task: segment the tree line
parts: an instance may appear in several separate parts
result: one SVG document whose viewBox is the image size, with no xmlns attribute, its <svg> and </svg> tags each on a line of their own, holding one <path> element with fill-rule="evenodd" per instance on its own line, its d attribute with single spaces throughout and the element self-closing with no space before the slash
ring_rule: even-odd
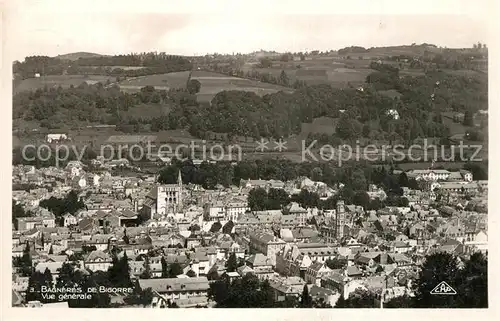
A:
<svg viewBox="0 0 500 321">
<path fill-rule="evenodd" d="M 78 60 L 72 61 L 56 57 L 40 56 L 27 56 L 23 62 L 16 61 L 13 65 L 13 72 L 19 79 L 35 78 L 35 73 L 39 73 L 43 76 L 48 75 L 62 75 L 66 74 L 75 75 L 100 75 L 126 77 L 134 77 L 172 72 L 192 70 L 192 64 L 187 58 L 174 55 L 169 55 L 165 53 L 144 53 L 140 54 L 134 54 L 111 56 L 81 57 Z M 123 66 L 144 67 L 137 69 L 126 69 L 113 66 Z"/>
<path fill-rule="evenodd" d="M 272 159 L 254 160 L 243 160 L 234 165 L 227 162 L 218 162 L 214 164 L 205 162 L 198 166 L 194 165 L 191 159 L 183 161 L 174 159 L 171 165 L 166 166 L 159 171 L 158 182 L 164 184 L 176 184 L 179 170 L 184 183 L 198 184 L 208 189 L 214 189 L 218 184 L 227 187 L 234 185 L 239 186 L 242 180 L 255 179 L 291 181 L 301 177 L 309 177 L 313 180 L 322 182 L 332 187 L 338 187 L 342 183 L 343 196 L 348 201 L 353 199 L 357 191 L 367 191 L 370 183 L 380 186 L 389 194 L 402 195 L 402 187 L 408 187 L 414 189 L 419 189 L 418 185 L 414 179 L 408 179 L 405 173 L 399 174 L 393 174 L 395 167 L 387 168 L 383 166 L 374 166 L 368 163 L 358 162 L 347 163 L 341 169 L 330 163 L 297 163 L 287 160 Z M 276 194 L 266 195 L 266 197 L 270 197 L 269 210 L 282 205 L 286 197 L 281 191 Z"/>
</svg>

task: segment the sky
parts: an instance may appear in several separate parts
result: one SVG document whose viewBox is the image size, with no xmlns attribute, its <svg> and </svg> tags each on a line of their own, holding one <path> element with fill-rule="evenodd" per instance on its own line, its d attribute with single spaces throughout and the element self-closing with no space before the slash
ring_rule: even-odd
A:
<svg viewBox="0 0 500 321">
<path fill-rule="evenodd" d="M 279 2 L 254 0 L 250 2 L 234 0 L 223 9 L 215 9 L 215 4 L 208 6 L 207 2 L 190 5 L 188 1 L 174 8 L 158 2 L 144 0 L 135 2 L 102 0 L 98 2 L 91 0 L 74 2 L 70 0 L 56 2 L 51 0 L 21 0 L 7 9 L 7 37 L 12 58 L 18 60 L 30 55 L 55 55 L 81 51 L 105 54 L 115 54 L 148 51 L 163 51 L 174 54 L 193 55 L 212 53 L 244 53 L 262 49 L 295 52 L 300 51 L 337 49 L 353 45 L 368 47 L 421 43 L 431 43 L 445 47 L 470 47 L 476 42 L 488 43 L 489 20 L 487 14 L 492 4 L 487 1 L 409 1 L 403 6 L 403 0 L 394 1 L 390 0 L 366 2 L 362 0 L 350 0 L 352 7 L 340 6 L 343 2 L 332 1 L 314 5 L 314 0 Z"/>
</svg>

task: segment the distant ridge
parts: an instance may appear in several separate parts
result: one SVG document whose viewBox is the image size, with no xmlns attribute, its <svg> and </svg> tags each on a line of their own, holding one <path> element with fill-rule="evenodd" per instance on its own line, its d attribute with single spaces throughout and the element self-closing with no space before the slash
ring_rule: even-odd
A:
<svg viewBox="0 0 500 321">
<path fill-rule="evenodd" d="M 78 52 L 74 53 L 70 53 L 56 56 L 56 58 L 67 60 L 73 60 L 71 61 L 77 60 L 80 58 L 90 58 L 97 57 L 106 56 L 108 55 L 96 54 L 98 53 L 82 52 Z"/>
</svg>

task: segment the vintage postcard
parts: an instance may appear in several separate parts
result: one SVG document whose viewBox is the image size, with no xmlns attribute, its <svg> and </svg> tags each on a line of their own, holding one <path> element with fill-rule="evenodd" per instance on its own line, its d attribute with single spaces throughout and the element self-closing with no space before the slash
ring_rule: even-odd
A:
<svg viewBox="0 0 500 321">
<path fill-rule="evenodd" d="M 4 171 L 12 174 L 3 199 L 11 203 L 12 219 L 4 215 L 9 253 L 8 297 L 11 315 L 29 308 L 82 308 L 185 309 L 258 308 L 313 309 L 324 316 L 347 309 L 492 309 L 488 269 L 491 229 L 489 222 L 489 51 L 494 39 L 489 36 L 488 2 L 444 2 L 434 10 L 399 13 L 388 8 L 391 1 L 380 2 L 382 7 L 359 1 L 364 10 L 336 11 L 337 4 L 330 4 L 330 10 L 312 12 L 314 2 L 228 2 L 220 10 L 200 2 L 178 4 L 181 10 L 169 10 L 165 2 L 131 1 L 92 2 L 22 1 L 5 5 L 6 51 L 12 79 L 12 118 L 12 165 Z M 300 5 L 308 10 L 286 10 Z M 391 6 L 408 7 L 396 1 Z"/>
</svg>

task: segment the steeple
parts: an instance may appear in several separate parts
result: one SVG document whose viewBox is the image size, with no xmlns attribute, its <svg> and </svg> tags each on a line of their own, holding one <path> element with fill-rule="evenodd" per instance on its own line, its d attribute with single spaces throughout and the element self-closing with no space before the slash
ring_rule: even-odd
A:
<svg viewBox="0 0 500 321">
<path fill-rule="evenodd" d="M 182 187 L 182 179 L 181 172 L 179 169 L 178 174 L 178 182 L 177 182 L 179 187 Z"/>
</svg>

